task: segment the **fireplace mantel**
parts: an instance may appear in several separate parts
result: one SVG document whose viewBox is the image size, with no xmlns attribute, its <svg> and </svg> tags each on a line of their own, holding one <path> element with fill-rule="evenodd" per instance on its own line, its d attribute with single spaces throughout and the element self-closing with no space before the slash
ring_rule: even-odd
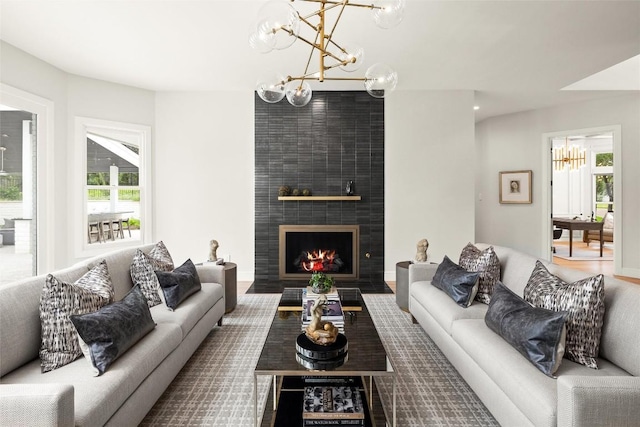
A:
<svg viewBox="0 0 640 427">
<path fill-rule="evenodd" d="M 279 196 L 278 199 L 280 201 L 360 201 L 362 196 Z"/>
</svg>

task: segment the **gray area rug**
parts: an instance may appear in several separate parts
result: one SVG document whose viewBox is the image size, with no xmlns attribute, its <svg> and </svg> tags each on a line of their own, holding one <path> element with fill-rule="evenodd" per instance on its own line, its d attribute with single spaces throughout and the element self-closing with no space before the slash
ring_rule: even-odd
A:
<svg viewBox="0 0 640 427">
<path fill-rule="evenodd" d="M 253 371 L 279 299 L 279 295 L 263 294 L 239 295 L 237 308 L 224 318 L 223 327 L 214 329 L 165 392 L 141 424 L 145 426 L 173 425 L 212 426 L 252 426 Z M 499 425 L 465 382 L 419 325 L 412 324 L 409 314 L 400 310 L 395 303 L 394 295 L 379 295 L 369 294 L 364 297 L 381 337 L 398 373 L 397 382 L 397 419 L 399 427 L 426 426 L 495 426 Z M 259 408 L 263 408 L 270 383 L 264 376 L 259 384 Z M 390 404 L 391 388 L 390 380 L 376 381 L 386 403 Z"/>
</svg>

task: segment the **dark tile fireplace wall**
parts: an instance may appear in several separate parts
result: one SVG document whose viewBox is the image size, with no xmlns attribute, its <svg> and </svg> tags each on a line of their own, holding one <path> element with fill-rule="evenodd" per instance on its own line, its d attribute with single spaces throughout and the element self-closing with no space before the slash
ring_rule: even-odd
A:
<svg viewBox="0 0 640 427">
<path fill-rule="evenodd" d="M 348 92 L 314 92 L 310 104 L 301 108 L 293 107 L 285 100 L 275 104 L 267 104 L 255 94 L 255 281 L 278 281 L 279 225 L 360 224 L 360 281 L 383 283 L 384 277 L 384 100 L 371 97 L 367 92 Z M 284 185 L 300 189 L 309 188 L 313 195 L 345 195 L 346 182 L 354 180 L 356 195 L 362 196 L 362 201 L 278 201 L 278 187 Z"/>
</svg>

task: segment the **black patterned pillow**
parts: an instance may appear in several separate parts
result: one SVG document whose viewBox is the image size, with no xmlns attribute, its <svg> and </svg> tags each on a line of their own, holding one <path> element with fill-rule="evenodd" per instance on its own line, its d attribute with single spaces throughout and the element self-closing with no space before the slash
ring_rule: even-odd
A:
<svg viewBox="0 0 640 427">
<path fill-rule="evenodd" d="M 568 312 L 566 324 L 567 328 L 567 333 L 565 357 L 577 363 L 596 369 L 605 308 L 604 297 L 604 280 L 601 274 L 571 283 L 567 283 L 549 272 L 541 262 L 537 261 L 533 271 L 524 290 L 524 299 L 535 306 L 556 311 L 564 311 Z"/>
<path fill-rule="evenodd" d="M 50 274 L 46 278 L 40 301 L 41 338 L 40 355 L 42 372 L 44 373 L 66 365 L 82 355 L 78 340 L 76 331 L 70 319 L 70 315 L 90 313 L 96 311 L 111 302 L 114 297 L 114 291 L 106 263 L 104 260 L 72 284 L 62 282 Z"/>
<path fill-rule="evenodd" d="M 159 271 L 155 272 L 160 283 L 161 289 L 165 298 L 165 303 L 170 310 L 174 310 L 177 306 L 191 295 L 201 289 L 201 283 L 196 268 L 190 258 L 184 263 L 171 272 Z"/>
<path fill-rule="evenodd" d="M 136 250 L 130 269 L 131 277 L 134 285 L 139 285 L 141 290 L 146 297 L 149 308 L 162 303 L 160 292 L 160 286 L 155 272 L 156 270 L 165 271 L 173 271 L 174 265 L 171 256 L 161 240 L 151 250 L 148 255 L 144 254 L 140 249 Z"/>
<path fill-rule="evenodd" d="M 71 315 L 70 319 L 77 330 L 81 347 L 86 359 L 90 362 L 94 370 L 94 377 L 103 374 L 112 363 L 155 327 L 146 299 L 138 286 L 134 286 L 130 292 L 121 300 L 105 306 L 95 312 L 82 315 Z"/>
<path fill-rule="evenodd" d="M 500 279 L 500 262 L 492 246 L 484 250 L 480 250 L 469 242 L 462 250 L 459 261 L 459 265 L 467 271 L 479 273 L 480 278 L 478 290 L 475 299 L 486 304 L 490 303 L 493 288 Z"/>
</svg>

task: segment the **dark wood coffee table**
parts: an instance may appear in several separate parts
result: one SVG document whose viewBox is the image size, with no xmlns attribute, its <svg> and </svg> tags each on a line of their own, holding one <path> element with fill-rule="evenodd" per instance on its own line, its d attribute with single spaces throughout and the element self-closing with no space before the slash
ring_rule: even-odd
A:
<svg viewBox="0 0 640 427">
<path fill-rule="evenodd" d="M 296 340 L 302 331 L 300 312 L 302 305 L 302 288 L 285 288 L 254 372 L 254 420 L 256 426 L 279 426 L 302 425 L 302 384 L 305 378 L 342 381 L 348 380 L 357 382 L 366 403 L 365 426 L 373 426 L 396 425 L 396 373 L 382 343 L 359 290 L 355 288 L 338 289 L 345 316 L 344 334 L 348 341 L 347 357 L 342 365 L 330 370 L 308 369 L 297 360 Z M 373 380 L 375 376 L 388 377 L 392 380 L 392 414 L 386 414 L 380 396 Z M 268 396 L 264 414 L 261 422 L 258 412 L 258 390 L 257 385 L 259 376 L 272 376 L 272 392 Z"/>
</svg>

